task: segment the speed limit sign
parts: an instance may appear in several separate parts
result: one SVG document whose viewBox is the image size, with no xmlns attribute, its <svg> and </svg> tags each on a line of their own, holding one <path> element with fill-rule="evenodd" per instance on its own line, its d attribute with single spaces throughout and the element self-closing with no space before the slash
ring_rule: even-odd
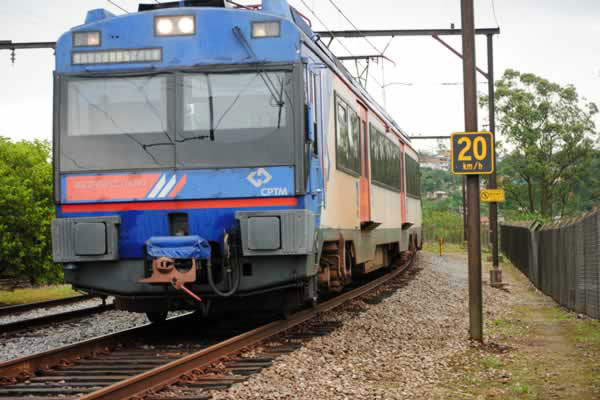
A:
<svg viewBox="0 0 600 400">
<path fill-rule="evenodd" d="M 495 159 L 493 133 L 489 132 L 475 132 L 471 133 L 453 133 L 451 136 L 451 159 L 452 173 L 456 175 L 470 175 L 493 174 L 495 166 Z"/>
</svg>

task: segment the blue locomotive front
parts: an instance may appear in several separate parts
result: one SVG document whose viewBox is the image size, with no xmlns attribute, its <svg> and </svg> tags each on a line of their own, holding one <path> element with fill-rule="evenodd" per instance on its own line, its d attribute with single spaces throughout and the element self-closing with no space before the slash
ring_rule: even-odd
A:
<svg viewBox="0 0 600 400">
<path fill-rule="evenodd" d="M 89 11 L 86 22 L 60 37 L 56 49 L 54 131 L 55 198 L 58 213 L 52 227 L 54 260 L 64 264 L 65 280 L 77 288 L 102 295 L 115 295 L 118 307 L 162 318 L 168 310 L 196 307 L 216 298 L 240 299 L 263 293 L 292 293 L 298 304 L 316 299 L 319 255 L 318 228 L 322 202 L 323 180 L 320 161 L 312 156 L 313 126 L 306 121 L 312 112 L 306 97 L 306 68 L 300 53 L 301 33 L 286 0 L 264 0 L 261 11 L 228 8 L 223 2 L 203 0 L 140 6 L 140 12 L 117 17 L 104 10 Z"/>
</svg>

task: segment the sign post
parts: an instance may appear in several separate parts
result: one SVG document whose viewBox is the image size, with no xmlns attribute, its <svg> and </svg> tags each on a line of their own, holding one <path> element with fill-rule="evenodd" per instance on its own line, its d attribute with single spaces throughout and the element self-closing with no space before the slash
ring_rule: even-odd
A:
<svg viewBox="0 0 600 400">
<path fill-rule="evenodd" d="M 470 336 L 472 340 L 483 341 L 483 323 L 481 253 L 480 222 L 480 201 L 487 201 L 495 195 L 497 200 L 503 193 L 488 190 L 480 192 L 479 176 L 493 174 L 495 170 L 494 138 L 491 132 L 461 132 L 451 134 L 451 172 L 455 175 L 466 175 L 467 181 L 468 234 L 469 280 L 469 302 L 470 324 Z"/>
</svg>

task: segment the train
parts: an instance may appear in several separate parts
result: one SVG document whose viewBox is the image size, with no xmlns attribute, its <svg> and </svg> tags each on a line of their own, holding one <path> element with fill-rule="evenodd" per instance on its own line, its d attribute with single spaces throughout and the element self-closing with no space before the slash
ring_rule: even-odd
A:
<svg viewBox="0 0 600 400">
<path fill-rule="evenodd" d="M 418 251 L 423 241 L 418 155 L 404 131 L 346 69 L 312 29 L 309 20 L 285 0 L 265 0 L 253 7 L 222 0 L 188 0 L 139 5 L 137 12 L 117 16 L 104 9 L 89 10 L 84 23 L 63 34 L 57 42 L 54 78 L 53 147 L 55 218 L 52 223 L 52 259 L 63 266 L 65 281 L 78 290 L 101 296 L 114 296 L 116 308 L 146 314 L 151 322 L 163 321 L 171 310 L 196 310 L 206 314 L 238 310 L 291 310 L 317 302 L 320 296 L 341 291 L 357 278 L 394 265 Z"/>
</svg>

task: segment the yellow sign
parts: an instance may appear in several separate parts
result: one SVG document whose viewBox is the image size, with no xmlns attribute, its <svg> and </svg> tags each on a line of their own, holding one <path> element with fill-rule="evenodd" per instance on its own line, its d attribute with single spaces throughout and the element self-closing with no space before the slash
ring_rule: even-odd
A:
<svg viewBox="0 0 600 400">
<path fill-rule="evenodd" d="M 495 154 L 493 134 L 489 132 L 472 132 L 468 133 L 453 133 L 451 136 L 451 165 L 452 173 L 456 175 L 470 175 L 491 174 L 494 172 Z"/>
<path fill-rule="evenodd" d="M 480 200 L 483 202 L 491 203 L 496 202 L 505 202 L 505 193 L 503 189 L 485 189 L 480 191 Z"/>
</svg>

